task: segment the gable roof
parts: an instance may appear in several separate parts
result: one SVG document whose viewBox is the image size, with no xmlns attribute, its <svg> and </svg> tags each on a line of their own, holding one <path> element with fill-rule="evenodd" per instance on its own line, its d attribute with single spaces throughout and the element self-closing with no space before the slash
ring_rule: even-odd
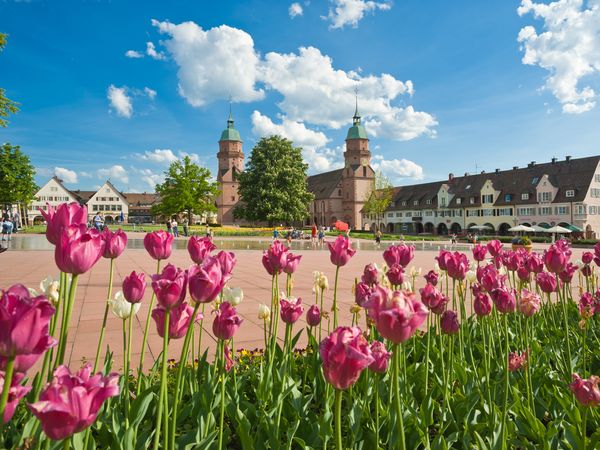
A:
<svg viewBox="0 0 600 450">
<path fill-rule="evenodd" d="M 326 172 L 308 177 L 307 179 L 308 191 L 312 192 L 315 196 L 315 199 L 328 199 L 341 181 L 343 172 L 344 169 L 337 169 L 337 170 Z"/>
<path fill-rule="evenodd" d="M 402 203 L 406 201 L 406 207 L 412 209 L 429 209 L 437 205 L 437 194 L 440 188 L 445 182 L 439 181 L 437 182 L 433 182 L 413 185 L 399 186 L 394 188 L 395 192 L 392 203 L 388 209 L 391 210 L 402 208 Z M 419 201 L 418 205 L 414 205 L 414 201 Z M 431 203 L 427 204 L 427 200 L 431 200 Z"/>
</svg>

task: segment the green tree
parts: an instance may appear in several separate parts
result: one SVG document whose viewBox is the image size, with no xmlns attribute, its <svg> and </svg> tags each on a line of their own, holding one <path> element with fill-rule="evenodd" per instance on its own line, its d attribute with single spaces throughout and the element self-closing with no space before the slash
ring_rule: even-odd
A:
<svg viewBox="0 0 600 450">
<path fill-rule="evenodd" d="M 9 99 L 5 95 L 5 90 L 0 87 L 0 127 L 7 127 L 8 122 L 5 118 L 9 116 L 9 114 L 18 112 L 17 103 Z M 0 32 L 0 51 L 2 51 L 6 44 L 7 40 L 7 35 Z"/>
<path fill-rule="evenodd" d="M 38 189 L 34 181 L 35 169 L 31 164 L 28 156 L 21 151 L 19 146 L 13 146 L 8 143 L 0 145 L 0 203 L 5 204 L 10 204 L 21 203 L 26 206 L 32 199 L 35 193 Z"/>
<path fill-rule="evenodd" d="M 214 203 L 219 191 L 216 182 L 211 181 L 211 174 L 209 170 L 194 163 L 187 156 L 180 160 L 173 162 L 165 172 L 165 181 L 161 184 L 156 185 L 156 191 L 160 198 L 160 202 L 152 208 L 154 214 L 172 215 L 187 211 L 188 220 L 192 223 L 193 214 L 201 215 L 208 212 L 215 212 L 216 208 Z"/>
<path fill-rule="evenodd" d="M 378 171 L 375 175 L 371 189 L 366 197 L 367 199 L 363 207 L 363 213 L 373 215 L 376 219 L 377 227 L 380 228 L 380 223 L 385 212 L 393 200 L 393 187 L 388 178 L 384 176 L 382 172 Z"/>
<path fill-rule="evenodd" d="M 292 142 L 279 136 L 269 136 L 261 139 L 253 149 L 245 171 L 238 174 L 240 202 L 234 211 L 234 217 L 248 220 L 252 222 L 265 221 L 271 225 L 278 222 L 290 223 L 304 220 L 308 215 L 308 204 L 314 200 L 313 194 L 307 191 L 307 171 L 308 165 L 303 162 L 301 148 L 293 146 Z"/>
</svg>

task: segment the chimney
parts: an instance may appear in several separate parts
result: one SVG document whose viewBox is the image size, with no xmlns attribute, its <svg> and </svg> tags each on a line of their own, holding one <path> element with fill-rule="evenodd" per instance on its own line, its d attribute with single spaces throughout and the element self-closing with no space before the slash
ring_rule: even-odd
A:
<svg viewBox="0 0 600 450">
<path fill-rule="evenodd" d="M 452 181 L 454 177 L 454 174 L 453 173 L 449 173 L 448 177 L 448 181 Z"/>
<path fill-rule="evenodd" d="M 498 168 L 496 168 L 495 171 L 495 173 L 500 173 L 500 169 Z"/>
<path fill-rule="evenodd" d="M 517 166 L 513 166 L 513 170 L 516 170 L 520 167 Z"/>
<path fill-rule="evenodd" d="M 466 177 L 470 174 L 467 172 L 465 172 L 464 175 Z"/>
<path fill-rule="evenodd" d="M 551 163 L 554 164 L 556 163 L 557 159 L 558 158 L 554 157 L 551 159 Z"/>
<path fill-rule="evenodd" d="M 484 169 L 483 171 L 482 169 L 481 174 L 485 174 L 486 173 Z"/>
<path fill-rule="evenodd" d="M 528 165 L 529 168 L 531 168 L 535 166 L 535 161 L 531 161 Z"/>
<path fill-rule="evenodd" d="M 571 156 L 569 155 L 568 155 L 565 157 L 565 161 L 568 162 L 571 160 Z"/>
</svg>

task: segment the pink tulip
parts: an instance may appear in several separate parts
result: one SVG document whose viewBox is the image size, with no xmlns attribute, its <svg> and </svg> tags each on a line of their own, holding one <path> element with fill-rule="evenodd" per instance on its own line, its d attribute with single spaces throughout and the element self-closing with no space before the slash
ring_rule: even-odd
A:
<svg viewBox="0 0 600 450">
<path fill-rule="evenodd" d="M 565 268 L 568 261 L 568 257 L 562 246 L 558 246 L 557 244 L 552 244 L 550 248 L 545 251 L 544 256 L 544 262 L 547 270 L 553 273 L 558 273 L 562 272 Z"/>
<path fill-rule="evenodd" d="M 22 386 L 20 383 L 24 377 L 24 374 L 15 374 L 13 376 L 11 386 L 8 393 L 8 399 L 4 410 L 3 417 L 0 417 L 0 423 L 6 424 L 11 420 L 20 401 L 31 389 L 31 387 Z M 5 374 L 0 371 L 0 393 L 4 391 Z"/>
<path fill-rule="evenodd" d="M 424 287 L 419 290 L 421 296 L 421 300 L 426 307 L 433 311 L 434 309 L 438 311 L 439 307 L 442 302 L 445 310 L 444 295 L 432 285 L 428 284 Z"/>
<path fill-rule="evenodd" d="M 120 256 L 126 248 L 128 239 L 127 236 L 123 230 L 119 229 L 115 232 L 111 232 L 107 226 L 101 234 L 102 238 L 104 241 L 104 248 L 103 257 L 109 259 L 114 259 Z"/>
<path fill-rule="evenodd" d="M 513 289 L 505 287 L 501 287 L 493 290 L 490 294 L 495 305 L 497 310 L 501 313 L 510 313 L 515 311 L 516 305 L 516 291 Z"/>
<path fill-rule="evenodd" d="M 557 281 L 554 275 L 547 272 L 541 272 L 536 275 L 536 281 L 541 290 L 545 293 L 551 293 L 557 291 Z"/>
<path fill-rule="evenodd" d="M 218 310 L 214 311 L 216 315 L 212 325 L 213 333 L 216 337 L 223 340 L 227 340 L 233 337 L 243 321 L 237 314 L 236 309 L 227 302 L 222 302 Z"/>
<path fill-rule="evenodd" d="M 427 283 L 433 285 L 431 286 L 436 286 L 438 282 L 439 276 L 439 274 L 433 270 L 430 270 L 424 277 Z"/>
<path fill-rule="evenodd" d="M 527 317 L 531 317 L 539 311 L 541 307 L 541 297 L 534 292 L 524 289 L 521 292 L 521 296 L 519 300 L 519 310 L 523 315 Z"/>
<path fill-rule="evenodd" d="M 441 329 L 443 333 L 448 334 L 455 334 L 459 333 L 460 325 L 458 321 L 458 317 L 456 312 L 452 310 L 445 310 L 441 316 L 440 323 Z"/>
<path fill-rule="evenodd" d="M 378 373 L 386 373 L 390 359 L 392 354 L 388 352 L 385 346 L 382 342 L 378 341 L 373 341 L 370 346 L 371 354 L 374 360 L 368 367 L 372 371 Z"/>
<path fill-rule="evenodd" d="M 527 351 L 521 353 L 515 352 L 510 352 L 508 356 L 508 367 L 509 371 L 513 372 L 518 370 L 522 368 L 527 363 L 528 355 Z"/>
<path fill-rule="evenodd" d="M 496 268 L 492 263 L 488 265 L 477 269 L 477 276 L 480 283 L 483 288 L 488 292 L 492 291 L 503 286 L 505 278 L 504 276 L 501 276 Z"/>
<path fill-rule="evenodd" d="M 582 262 L 585 264 L 591 264 L 592 261 L 593 263 L 594 258 L 594 254 L 591 252 L 587 251 L 582 254 Z"/>
<path fill-rule="evenodd" d="M 592 275 L 592 269 L 590 265 L 585 265 L 581 268 L 581 272 L 583 276 L 588 277 Z"/>
<path fill-rule="evenodd" d="M 87 210 L 86 206 L 80 205 L 75 202 L 69 203 L 71 204 L 64 203 L 60 205 L 55 209 L 51 206 L 47 204 L 47 212 L 40 208 L 39 210 L 46 222 L 46 236 L 48 241 L 56 246 L 60 240 L 63 229 L 64 229 L 72 225 L 87 225 Z"/>
<path fill-rule="evenodd" d="M 446 261 L 447 271 L 449 277 L 455 280 L 462 280 L 466 277 L 466 273 L 469 269 L 469 262 L 467 256 L 463 253 L 455 252 L 449 256 Z"/>
<path fill-rule="evenodd" d="M 508 251 L 503 254 L 503 263 L 507 270 L 512 271 L 518 271 L 519 267 L 523 266 L 525 260 L 522 251 Z"/>
<path fill-rule="evenodd" d="M 50 336 L 42 336 L 38 343 L 31 353 L 17 355 L 14 360 L 14 366 L 13 368 L 15 372 L 26 373 L 40 358 L 47 350 L 57 345 L 58 341 Z M 0 355 L 0 370 L 6 370 L 6 366 L 8 362 L 8 358 Z"/>
<path fill-rule="evenodd" d="M 270 246 L 268 250 L 263 253 L 263 260 L 262 258 L 263 265 L 269 274 L 272 275 L 281 273 L 286 263 L 287 256 L 286 253 L 290 250 L 284 246 L 279 240 L 275 240 Z"/>
<path fill-rule="evenodd" d="M 413 293 L 406 291 L 397 291 L 393 292 L 386 288 L 377 288 L 364 305 L 367 310 L 370 318 L 374 321 L 376 328 L 383 337 L 397 344 L 408 340 L 422 324 L 426 318 L 429 312 L 425 305 L 420 301 L 416 299 Z"/>
<path fill-rule="evenodd" d="M 211 238 L 207 237 L 191 236 L 188 242 L 187 247 L 188 252 L 193 262 L 197 264 L 201 264 L 204 259 L 213 251 L 217 248 L 213 242 Z"/>
<path fill-rule="evenodd" d="M 143 298 L 145 293 L 146 287 L 146 276 L 143 272 L 137 273 L 133 270 L 132 273 L 124 278 L 122 287 L 124 296 L 127 301 L 132 304 L 139 303 Z"/>
<path fill-rule="evenodd" d="M 582 318 L 587 319 L 593 316 L 595 312 L 596 306 L 596 302 L 594 298 L 590 292 L 586 292 L 581 295 L 578 305 L 579 312 Z"/>
<path fill-rule="evenodd" d="M 144 238 L 144 246 L 149 255 L 156 260 L 164 260 L 170 257 L 172 250 L 172 243 L 174 239 L 173 235 L 163 230 L 159 230 L 149 233 L 147 233 Z"/>
<path fill-rule="evenodd" d="M 594 407 L 600 405 L 600 391 L 599 387 L 600 381 L 600 377 L 593 375 L 587 379 L 583 379 L 577 374 L 572 374 L 572 383 L 568 386 L 573 393 L 580 404 L 584 406 Z"/>
<path fill-rule="evenodd" d="M 411 245 L 401 244 L 393 245 L 387 248 L 383 253 L 383 257 L 388 267 L 392 267 L 393 265 L 398 264 L 404 268 L 410 263 L 414 256 L 415 247 Z"/>
<path fill-rule="evenodd" d="M 363 282 L 359 282 L 355 287 L 355 301 L 357 305 L 362 307 L 364 303 L 371 294 L 372 290 L 367 284 Z"/>
<path fill-rule="evenodd" d="M 486 246 L 481 244 L 478 244 L 474 246 L 472 250 L 474 259 L 479 262 L 484 261 L 487 254 L 488 250 Z"/>
<path fill-rule="evenodd" d="M 313 304 L 308 310 L 306 314 L 306 320 L 308 324 L 310 327 L 314 327 L 319 325 L 321 321 L 321 313 L 319 307 L 315 304 Z"/>
<path fill-rule="evenodd" d="M 401 286 L 404 281 L 404 269 L 402 265 L 398 264 L 395 264 L 390 267 L 386 273 L 386 277 L 387 277 L 392 286 Z"/>
<path fill-rule="evenodd" d="M 336 240 L 333 244 L 329 242 L 327 244 L 329 248 L 330 252 L 330 259 L 333 264 L 339 267 L 346 265 L 353 255 L 355 254 L 356 250 L 351 247 L 349 239 L 345 236 L 339 235 Z"/>
<path fill-rule="evenodd" d="M 39 355 L 52 344 L 48 332 L 50 320 L 55 310 L 45 296 L 32 297 L 27 289 L 23 285 L 17 284 L 2 292 L 0 299 L 0 356 L 10 358 L 19 355 Z"/>
<path fill-rule="evenodd" d="M 499 255 L 503 247 L 501 242 L 497 240 L 492 240 L 487 243 L 487 249 L 492 257 Z"/>
<path fill-rule="evenodd" d="M 530 272 L 537 274 L 543 271 L 544 267 L 544 262 L 542 258 L 539 254 L 534 252 L 535 253 L 530 253 L 526 262 L 526 266 Z"/>
<path fill-rule="evenodd" d="M 347 389 L 357 381 L 362 371 L 370 365 L 374 360 L 368 343 L 361 331 L 358 327 L 339 327 L 320 343 L 320 353 L 323 364 L 323 371 L 325 379 L 335 388 L 341 390 Z"/>
<path fill-rule="evenodd" d="M 379 270 L 376 264 L 370 263 L 365 266 L 361 280 L 364 283 L 370 286 L 379 283 Z"/>
<path fill-rule="evenodd" d="M 221 292 L 224 286 L 226 281 L 223 276 L 220 262 L 215 258 L 208 255 L 200 265 L 192 265 L 188 270 L 188 282 L 190 295 L 195 302 L 200 303 L 207 303 L 216 299 Z"/>
<path fill-rule="evenodd" d="M 446 250 L 440 250 L 438 256 L 436 257 L 435 258 L 441 270 L 446 271 L 447 269 L 447 262 L 449 258 L 451 258 L 452 253 Z"/>
<path fill-rule="evenodd" d="M 78 275 L 87 272 L 102 257 L 104 250 L 104 241 L 100 233 L 94 229 L 89 229 L 84 225 L 72 225 L 63 229 L 60 239 L 55 248 L 55 263 L 62 272 Z"/>
<path fill-rule="evenodd" d="M 280 274 L 282 270 L 276 270 L 271 264 L 270 260 L 266 251 L 263 254 L 261 262 L 262 262 L 263 266 L 266 270 L 269 275 L 273 276 L 277 274 Z"/>
<path fill-rule="evenodd" d="M 474 299 L 473 308 L 477 316 L 482 317 L 491 314 L 492 308 L 492 303 L 490 299 L 487 295 L 483 293 L 478 293 Z"/>
<path fill-rule="evenodd" d="M 65 439 L 88 428 L 96 419 L 102 405 L 109 397 L 119 396 L 119 375 L 114 373 L 104 377 L 101 373 L 92 376 L 92 368 L 89 363 L 73 375 L 67 366 L 60 366 L 55 370 L 53 379 L 41 393 L 38 402 L 29 404 L 29 408 L 41 423 L 43 431 L 50 439 L 57 440 Z"/>
<path fill-rule="evenodd" d="M 302 257 L 301 255 L 295 255 L 291 253 L 287 253 L 285 263 L 283 267 L 283 271 L 287 274 L 293 274 L 296 270 Z"/>
<path fill-rule="evenodd" d="M 527 267 L 526 266 L 522 266 L 517 269 L 517 275 L 520 281 L 526 282 L 530 281 L 530 273 Z"/>
<path fill-rule="evenodd" d="M 230 349 L 228 345 L 226 344 L 225 344 L 224 349 L 225 367 L 225 371 L 229 373 L 234 366 L 235 364 L 233 357 L 232 359 L 232 354 Z"/>
<path fill-rule="evenodd" d="M 303 310 L 302 302 L 301 298 L 295 298 L 289 297 L 280 299 L 280 314 L 282 321 L 288 324 L 294 324 L 302 314 Z"/>
<path fill-rule="evenodd" d="M 232 272 L 237 262 L 234 252 L 220 251 L 215 257 L 219 261 L 221 268 L 221 272 L 226 283 L 232 276 Z"/>
<path fill-rule="evenodd" d="M 186 271 L 176 267 L 172 264 L 169 264 L 163 269 L 161 274 L 156 274 L 152 275 L 152 287 L 158 302 L 163 308 L 168 309 L 174 308 L 180 305 L 184 300 L 186 295 L 187 279 L 187 275 Z"/>
<path fill-rule="evenodd" d="M 572 280 L 573 276 L 577 270 L 578 266 L 570 262 L 568 263 L 567 263 L 563 271 L 558 274 L 561 281 L 565 283 L 570 283 Z"/>
<path fill-rule="evenodd" d="M 203 319 L 202 313 L 197 313 L 196 317 L 193 317 L 194 308 L 186 302 L 184 302 L 170 309 L 169 322 L 169 339 L 179 339 L 185 336 L 189 327 L 195 322 Z M 152 317 L 156 324 L 158 334 L 162 339 L 164 336 L 164 330 L 166 311 L 167 310 L 163 307 L 159 305 L 152 310 Z"/>
</svg>

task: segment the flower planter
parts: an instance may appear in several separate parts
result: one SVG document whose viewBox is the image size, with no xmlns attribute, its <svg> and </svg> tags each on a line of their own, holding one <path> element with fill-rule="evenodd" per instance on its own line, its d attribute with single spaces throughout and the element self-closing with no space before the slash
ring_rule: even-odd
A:
<svg viewBox="0 0 600 450">
<path fill-rule="evenodd" d="M 532 248 L 532 244 L 525 245 L 517 244 L 512 244 L 512 250 L 515 251 L 522 248 L 526 250 L 528 253 L 531 252 Z"/>
</svg>

